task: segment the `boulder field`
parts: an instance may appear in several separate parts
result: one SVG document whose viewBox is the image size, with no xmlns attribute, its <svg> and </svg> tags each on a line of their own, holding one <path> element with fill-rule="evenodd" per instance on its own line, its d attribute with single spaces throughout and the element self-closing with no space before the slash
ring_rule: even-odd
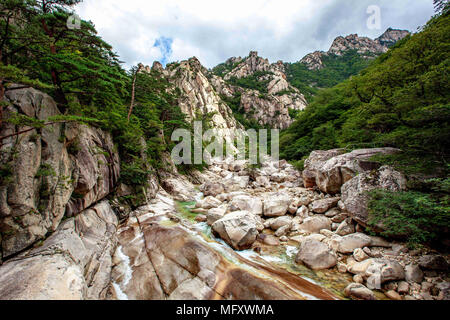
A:
<svg viewBox="0 0 450 320">
<path fill-rule="evenodd" d="M 0 186 L 0 299 L 64 300 L 69 299 L 136 299 L 140 300 L 181 299 L 236 299 L 241 300 L 272 299 L 339 299 L 448 300 L 450 285 L 448 281 L 449 257 L 430 249 L 410 250 L 402 243 L 390 241 L 364 233 L 368 217 L 366 191 L 379 188 L 397 191 L 407 188 L 402 174 L 387 166 L 381 167 L 369 160 L 373 154 L 399 152 L 394 149 L 366 149 L 346 153 L 342 150 L 315 151 L 305 163 L 305 170 L 301 173 L 285 161 L 264 160 L 259 168 L 250 167 L 246 162 L 229 159 L 213 159 L 212 164 L 204 171 L 185 176 L 172 172 L 160 171 L 158 177 L 149 173 L 141 203 L 136 203 L 134 210 L 121 204 L 120 197 L 132 196 L 136 191 L 120 182 L 120 160 L 111 135 L 97 128 L 67 122 L 31 131 L 17 138 L 7 139 L 1 147 L 1 163 L 12 165 L 9 183 Z M 4 112 L 18 112 L 39 119 L 60 115 L 54 102 L 48 95 L 33 89 L 18 89 L 7 94 L 6 98 L 10 103 Z M 332 291 L 293 272 L 291 267 L 332 278 L 337 277 L 348 286 Z M 12 134 L 21 128 L 6 123 L 2 129 L 2 135 Z M 187 203 L 194 204 L 188 208 L 181 208 Z M 275 250 L 278 256 L 267 256 Z"/>
<path fill-rule="evenodd" d="M 237 191 L 225 180 L 210 180 L 199 189 L 222 191 L 216 193 L 217 207 L 206 212 L 207 220 L 215 235 L 236 250 L 252 248 L 256 251 L 260 245 L 277 246 L 287 246 L 294 243 L 297 248 L 295 263 L 316 270 L 331 269 L 343 274 L 350 274 L 354 281 L 341 293 L 348 298 L 373 300 L 380 297 L 379 292 L 385 293 L 382 297 L 394 300 L 427 300 L 448 299 L 447 295 L 448 287 L 448 257 L 428 249 L 409 250 L 405 244 L 364 233 L 368 217 L 366 191 L 381 188 L 394 191 L 406 190 L 406 178 L 389 166 L 380 166 L 367 160 L 373 155 L 399 152 L 393 148 L 357 150 L 347 154 L 340 150 L 331 150 L 327 152 L 314 152 L 306 162 L 306 170 L 301 174 L 285 161 L 276 162 L 268 160 L 258 169 L 239 168 L 235 171 L 226 161 L 216 161 L 214 172 L 220 176 L 251 177 L 247 186 Z M 206 209 L 211 201 L 208 197 L 203 200 Z"/>
</svg>

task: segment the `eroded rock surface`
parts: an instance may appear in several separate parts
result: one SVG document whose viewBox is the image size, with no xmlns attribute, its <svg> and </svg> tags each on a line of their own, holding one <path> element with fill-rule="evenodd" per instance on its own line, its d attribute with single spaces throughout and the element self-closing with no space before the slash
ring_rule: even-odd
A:
<svg viewBox="0 0 450 320">
<path fill-rule="evenodd" d="M 17 253 L 43 238 L 49 232 L 55 231 L 65 215 L 69 217 L 76 215 L 112 192 L 119 178 L 120 168 L 118 153 L 114 151 L 112 136 L 102 130 L 72 123 L 65 124 L 57 123 L 42 128 L 39 133 L 36 129 L 23 134 L 7 139 L 1 147 L 0 162 L 4 165 L 10 167 L 10 182 L 0 186 L 0 230 L 3 236 L 1 245 L 4 258 Z M 52 116 L 58 116 L 60 113 L 53 99 L 40 91 L 29 88 L 9 91 L 6 93 L 7 113 L 18 113 L 41 120 L 45 120 Z M 16 127 L 6 123 L 0 132 L 1 136 L 28 129 L 27 127 Z"/>
<path fill-rule="evenodd" d="M 112 256 L 117 243 L 116 232 L 118 224 L 118 219 L 108 203 L 102 202 L 91 209 L 84 211 L 75 217 L 64 221 L 52 236 L 45 240 L 40 247 L 30 250 L 10 260 L 0 267 L 0 298 L 8 300 L 76 300 L 91 299 L 96 300 L 105 299 L 110 281 L 112 264 Z"/>
<path fill-rule="evenodd" d="M 294 288 L 301 291 L 298 281 L 289 280 L 290 285 L 276 280 L 277 275 L 273 274 L 274 280 L 270 279 L 265 276 L 271 269 L 260 268 L 261 275 L 248 270 L 230 262 L 208 245 L 208 241 L 191 226 L 171 222 L 169 218 L 176 213 L 175 204 L 168 195 L 159 193 L 153 203 L 136 211 L 135 216 L 119 229 L 119 244 L 114 259 L 115 264 L 112 274 L 113 283 L 110 289 L 110 298 L 147 300 L 154 299 L 176 299 L 199 300 L 214 299 L 263 300 L 305 299 Z M 309 294 L 315 294 L 319 297 L 331 299 L 334 298 L 321 290 L 314 293 L 317 288 L 309 288 L 305 285 L 304 290 Z M 224 248 L 233 261 L 243 259 L 231 250 Z M 244 261 L 251 266 L 251 261 Z"/>
<path fill-rule="evenodd" d="M 406 190 L 406 179 L 403 174 L 388 166 L 382 166 L 379 170 L 362 173 L 347 182 L 342 188 L 342 200 L 351 217 L 360 224 L 367 227 L 369 217 L 368 210 L 368 204 L 369 196 L 367 192 L 376 189 L 382 189 L 395 192 L 404 191 Z M 381 223 L 378 228 L 383 229 L 383 227 Z"/>
<path fill-rule="evenodd" d="M 310 156 L 305 162 L 305 169 L 303 172 L 303 179 L 305 183 L 305 187 L 312 187 L 317 185 L 322 192 L 333 194 L 340 193 L 342 185 L 343 185 L 360 173 L 380 168 L 378 163 L 369 160 L 372 157 L 379 154 L 392 154 L 400 151 L 392 148 L 376 148 L 374 149 L 366 149 L 356 150 L 349 153 L 344 153 L 344 150 L 340 149 L 325 151 L 313 151 Z"/>
</svg>

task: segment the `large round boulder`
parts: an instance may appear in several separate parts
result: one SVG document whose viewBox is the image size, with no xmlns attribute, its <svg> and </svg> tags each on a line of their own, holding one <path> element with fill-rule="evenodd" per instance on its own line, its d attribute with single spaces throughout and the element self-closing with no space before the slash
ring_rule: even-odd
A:
<svg viewBox="0 0 450 320">
<path fill-rule="evenodd" d="M 291 197 L 285 194 L 279 193 L 274 193 L 276 194 L 271 194 L 266 197 L 268 198 L 264 200 L 264 215 L 267 217 L 277 217 L 286 215 L 287 212 L 292 200 Z"/>
<path fill-rule="evenodd" d="M 342 200 L 351 217 L 361 225 L 367 228 L 369 220 L 368 206 L 369 198 L 368 191 L 378 189 L 382 189 L 396 192 L 406 190 L 406 179 L 403 174 L 388 166 L 382 166 L 379 170 L 367 172 L 363 172 L 343 185 L 342 190 Z M 378 228 L 383 229 L 382 224 Z"/>
<path fill-rule="evenodd" d="M 261 222 L 256 218 L 258 217 L 246 211 L 237 211 L 229 214 L 217 221 L 211 226 L 214 234 L 219 237 L 236 250 L 245 250 L 250 248 L 256 240 L 259 232 Z"/>
<path fill-rule="evenodd" d="M 342 149 L 323 151 L 316 151 L 312 152 L 309 158 L 305 162 L 305 169 L 303 172 L 303 179 L 305 183 L 305 187 L 312 187 L 317 185 L 321 191 L 330 194 L 335 194 L 340 192 L 341 186 L 354 177 L 359 173 L 377 169 L 379 164 L 370 160 L 371 157 L 378 154 L 392 154 L 397 153 L 401 150 L 390 148 L 375 148 L 373 149 L 362 149 L 343 154 L 346 151 Z"/>
<path fill-rule="evenodd" d="M 326 199 L 318 200 L 313 202 L 311 206 L 312 211 L 315 213 L 322 214 L 326 212 L 330 209 L 336 206 L 337 204 L 340 200 L 340 198 L 328 198 Z"/>
<path fill-rule="evenodd" d="M 216 196 L 225 192 L 225 186 L 221 183 L 205 183 L 207 184 L 202 185 L 200 189 L 206 197 L 207 196 L 211 196 L 216 197 Z"/>
<path fill-rule="evenodd" d="M 302 242 L 298 253 L 296 258 L 296 262 L 304 264 L 311 269 L 316 270 L 328 269 L 336 266 L 337 262 L 337 258 L 335 254 L 331 251 L 327 245 L 323 243 L 316 240 L 309 239 Z"/>
<path fill-rule="evenodd" d="M 348 235 L 347 235 L 339 239 L 338 244 L 338 251 L 341 253 L 345 254 L 349 254 L 353 253 L 355 249 L 367 247 L 371 245 L 372 241 L 371 237 L 368 236 L 362 233 L 356 233 Z"/>
<path fill-rule="evenodd" d="M 271 221 L 270 226 L 271 229 L 275 231 L 285 226 L 287 226 L 291 227 L 293 223 L 293 218 L 289 216 L 282 216 Z"/>
<path fill-rule="evenodd" d="M 231 200 L 230 205 L 230 210 L 233 211 L 248 211 L 254 214 L 258 215 L 262 215 L 263 211 L 263 204 L 261 200 L 261 199 L 247 195 L 238 195 Z"/>
<path fill-rule="evenodd" d="M 381 284 L 391 281 L 404 280 L 405 278 L 405 270 L 397 261 L 385 259 L 373 259 L 371 263 L 366 270 L 364 276 L 367 280 L 369 288 L 377 289 L 381 289 Z"/>
<path fill-rule="evenodd" d="M 424 278 L 424 274 L 423 272 L 418 265 L 414 264 L 411 264 L 405 267 L 405 278 L 407 282 L 411 282 L 422 283 L 422 282 Z"/>
<path fill-rule="evenodd" d="M 222 203 L 221 201 L 211 196 L 209 196 L 207 197 L 201 201 L 199 201 L 195 206 L 206 210 L 219 207 Z"/>
<path fill-rule="evenodd" d="M 305 231 L 309 233 L 320 233 L 320 231 L 324 229 L 329 230 L 331 230 L 331 220 L 322 215 L 318 215 L 318 216 L 309 217 L 304 220 L 303 224 L 300 225 L 301 230 Z"/>
</svg>

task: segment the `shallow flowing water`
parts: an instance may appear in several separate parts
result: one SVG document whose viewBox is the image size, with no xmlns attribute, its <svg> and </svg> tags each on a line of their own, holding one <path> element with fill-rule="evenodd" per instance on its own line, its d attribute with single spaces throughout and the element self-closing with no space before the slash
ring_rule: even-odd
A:
<svg viewBox="0 0 450 320">
<path fill-rule="evenodd" d="M 347 285 L 353 281 L 351 275 L 343 275 L 334 270 L 314 271 L 304 266 L 295 263 L 295 258 L 298 251 L 298 244 L 291 242 L 287 244 L 273 247 L 261 244 L 261 252 L 258 253 L 252 250 L 238 251 L 234 250 L 222 240 L 217 238 L 212 234 L 211 227 L 204 223 L 199 223 L 195 221 L 196 214 L 191 211 L 195 207 L 196 201 L 192 202 L 179 202 L 177 206 L 179 217 L 183 219 L 179 224 L 193 236 L 201 241 L 217 252 L 234 265 L 238 266 L 262 278 L 275 280 L 295 291 L 301 296 L 308 300 L 327 299 L 345 299 L 342 293 Z M 320 287 L 322 292 L 317 292 Z M 197 199 L 201 200 L 200 194 Z"/>
</svg>

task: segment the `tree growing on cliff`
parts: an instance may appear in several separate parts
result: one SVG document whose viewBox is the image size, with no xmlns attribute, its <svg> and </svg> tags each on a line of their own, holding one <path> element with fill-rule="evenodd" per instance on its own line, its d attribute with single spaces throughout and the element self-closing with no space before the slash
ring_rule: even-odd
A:
<svg viewBox="0 0 450 320">
<path fill-rule="evenodd" d="M 68 24 L 73 18 L 70 8 L 81 0 L 44 0 L 40 1 L 26 0 L 6 0 L 5 5 L 0 6 L 0 24 L 2 35 L 1 47 L 3 54 L 2 59 L 5 65 L 11 63 L 20 69 L 27 71 L 30 77 L 53 85 L 53 89 L 49 91 L 56 100 L 61 111 L 65 112 L 70 101 L 76 100 L 83 105 L 103 105 L 111 103 L 122 103 L 122 97 L 127 95 L 125 89 L 127 77 L 111 47 L 99 37 L 92 23 L 82 20 L 72 27 Z"/>
</svg>

